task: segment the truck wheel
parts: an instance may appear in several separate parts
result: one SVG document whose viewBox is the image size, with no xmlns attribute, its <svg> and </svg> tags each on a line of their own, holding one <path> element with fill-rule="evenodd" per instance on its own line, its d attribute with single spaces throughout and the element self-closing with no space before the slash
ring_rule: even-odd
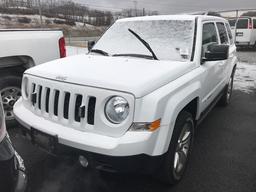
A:
<svg viewBox="0 0 256 192">
<path fill-rule="evenodd" d="M 22 78 L 17 75 L 13 74 L 9 74 L 1 73 L 0 84 L 0 93 L 2 97 L 3 104 L 5 115 L 6 123 L 7 127 L 10 127 L 16 125 L 17 123 L 15 119 L 13 111 L 13 107 L 16 101 L 18 100 L 21 95 L 21 84 Z"/>
<path fill-rule="evenodd" d="M 225 89 L 224 92 L 224 93 L 220 100 L 218 104 L 220 104 L 218 105 L 224 107 L 228 105 L 229 105 L 231 100 L 233 89 L 233 82 L 235 69 L 234 69 L 230 78 L 228 84 Z"/>
<path fill-rule="evenodd" d="M 191 151 L 193 141 L 194 131 L 194 121 L 192 116 L 190 113 L 186 111 L 182 111 L 179 115 L 176 121 L 171 141 L 169 148 L 167 152 L 166 158 L 162 167 L 160 170 L 160 178 L 162 182 L 169 184 L 175 184 L 180 181 L 185 171 L 186 167 Z"/>
</svg>

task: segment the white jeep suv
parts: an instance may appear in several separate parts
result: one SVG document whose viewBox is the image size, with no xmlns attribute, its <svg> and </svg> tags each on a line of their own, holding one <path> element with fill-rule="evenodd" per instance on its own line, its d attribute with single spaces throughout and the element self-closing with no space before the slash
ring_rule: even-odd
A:
<svg viewBox="0 0 256 192">
<path fill-rule="evenodd" d="M 233 83 L 233 78 L 237 61 L 236 50 L 228 22 L 224 19 L 210 16 L 182 15 L 172 15 L 168 16 L 154 16 L 123 19 L 116 21 L 90 50 L 88 55 L 79 55 L 57 60 L 29 69 L 24 73 L 22 85 L 22 98 L 15 104 L 14 111 L 16 118 L 25 128 L 25 132 L 32 142 L 53 153 L 69 150 L 69 154 L 86 157 L 96 167 L 102 169 L 128 171 L 133 170 L 153 173 L 157 171 L 163 180 L 169 183 L 175 183 L 180 180 L 184 172 L 191 149 L 195 127 L 218 101 L 223 105 L 227 105 L 230 101 Z"/>
</svg>

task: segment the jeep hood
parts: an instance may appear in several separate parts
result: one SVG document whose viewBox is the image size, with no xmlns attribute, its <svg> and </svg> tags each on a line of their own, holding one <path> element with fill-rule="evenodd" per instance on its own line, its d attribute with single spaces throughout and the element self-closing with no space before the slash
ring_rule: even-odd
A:
<svg viewBox="0 0 256 192">
<path fill-rule="evenodd" d="M 24 73 L 44 78 L 78 84 L 120 91 L 131 93 L 137 98 L 142 97 L 164 85 L 176 79 L 186 73 L 192 70 L 194 66 L 192 62 L 160 61 L 127 57 L 109 57 L 94 55 L 78 55 L 56 60 L 29 69 Z"/>
</svg>

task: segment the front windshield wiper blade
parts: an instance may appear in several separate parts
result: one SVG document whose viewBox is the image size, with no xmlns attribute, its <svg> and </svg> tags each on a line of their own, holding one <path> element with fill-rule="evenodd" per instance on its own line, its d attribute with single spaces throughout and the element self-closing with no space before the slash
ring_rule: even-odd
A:
<svg viewBox="0 0 256 192">
<path fill-rule="evenodd" d="M 110 55 L 106 52 L 102 50 L 98 49 L 94 49 L 90 50 L 90 54 L 92 52 L 93 53 L 98 53 L 105 56 L 109 56 Z"/>
<path fill-rule="evenodd" d="M 113 57 L 124 56 L 137 57 L 141 58 L 152 59 L 150 60 L 154 59 L 154 57 L 150 55 L 136 54 L 116 54 L 112 55 Z"/>
<path fill-rule="evenodd" d="M 158 59 L 155 54 L 154 52 L 148 43 L 143 39 L 135 32 L 129 28 L 128 27 L 128 31 L 132 33 L 138 40 L 140 40 L 141 43 L 149 50 L 152 55 L 152 56 L 155 60 L 159 60 Z"/>
</svg>

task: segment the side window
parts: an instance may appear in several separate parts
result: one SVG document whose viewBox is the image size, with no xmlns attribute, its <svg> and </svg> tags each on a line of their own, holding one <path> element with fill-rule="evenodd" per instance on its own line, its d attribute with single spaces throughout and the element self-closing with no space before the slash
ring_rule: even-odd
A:
<svg viewBox="0 0 256 192">
<path fill-rule="evenodd" d="M 217 25 L 218 31 L 220 36 L 221 44 L 229 44 L 228 36 L 226 30 L 225 25 L 224 27 L 224 23 L 219 23 L 218 21 Z"/>
<path fill-rule="evenodd" d="M 235 19 L 229 19 L 228 21 L 230 25 L 230 27 L 235 27 L 236 21 Z"/>
<path fill-rule="evenodd" d="M 203 25 L 203 36 L 202 41 L 203 45 L 207 45 L 213 43 L 218 43 L 217 33 L 214 23 L 207 23 Z"/>
<path fill-rule="evenodd" d="M 217 43 L 218 45 L 218 38 L 216 28 L 214 23 L 206 23 L 204 24 L 203 25 L 202 42 L 202 57 L 204 57 L 205 53 L 207 50 L 208 45 L 212 44 L 213 43 Z"/>
<path fill-rule="evenodd" d="M 254 19 L 253 22 L 253 28 L 256 29 L 256 19 Z"/>
<path fill-rule="evenodd" d="M 228 35 L 230 40 L 230 44 L 234 44 L 233 36 L 229 25 L 226 23 L 225 23 L 228 33 Z"/>
</svg>

